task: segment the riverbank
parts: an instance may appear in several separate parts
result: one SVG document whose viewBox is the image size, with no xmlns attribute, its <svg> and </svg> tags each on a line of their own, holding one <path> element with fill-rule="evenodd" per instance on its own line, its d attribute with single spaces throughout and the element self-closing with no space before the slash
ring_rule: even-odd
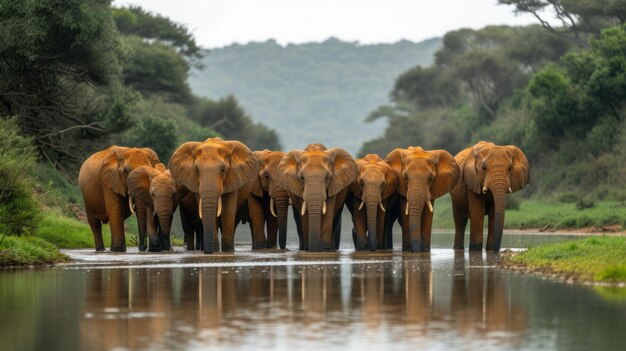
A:
<svg viewBox="0 0 626 351">
<path fill-rule="evenodd" d="M 562 242 L 535 246 L 523 252 L 505 254 L 502 263 L 505 267 L 546 275 L 556 276 L 570 282 L 583 282 L 617 284 L 621 285 L 626 284 L 626 236 L 594 236 Z"/>
</svg>

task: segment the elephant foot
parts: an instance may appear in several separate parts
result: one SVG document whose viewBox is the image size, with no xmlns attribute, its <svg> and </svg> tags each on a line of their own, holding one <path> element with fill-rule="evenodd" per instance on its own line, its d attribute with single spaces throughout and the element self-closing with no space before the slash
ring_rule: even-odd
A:
<svg viewBox="0 0 626 351">
<path fill-rule="evenodd" d="M 482 251 L 482 242 L 481 244 L 475 243 L 470 243 L 469 248 L 470 251 Z"/>
<path fill-rule="evenodd" d="M 98 252 L 103 252 L 105 251 L 105 247 L 103 246 L 99 246 L 95 248 L 95 251 Z"/>
<path fill-rule="evenodd" d="M 409 239 L 409 241 L 405 243 L 404 241 L 403 244 L 403 251 L 415 252 L 419 252 L 423 251 L 422 241 L 417 239 Z"/>
<path fill-rule="evenodd" d="M 453 249 L 456 250 L 464 250 L 464 245 L 462 244 L 460 245 L 454 245 Z"/>
<path fill-rule="evenodd" d="M 222 246 L 222 252 L 226 252 L 230 253 L 234 252 L 234 243 L 224 243 L 223 241 Z"/>
<path fill-rule="evenodd" d="M 252 250 L 258 250 L 265 249 L 266 247 L 266 242 L 262 241 L 254 241 L 252 245 Z"/>
<path fill-rule="evenodd" d="M 112 245 L 110 251 L 113 252 L 126 252 L 126 245 L 124 244 L 119 244 L 117 245 Z"/>
<path fill-rule="evenodd" d="M 320 247 L 320 251 L 324 251 L 325 252 L 330 251 L 334 251 L 335 249 L 335 248 L 333 243 L 327 243 L 322 241 Z"/>
<path fill-rule="evenodd" d="M 145 244 L 143 245 L 138 245 L 138 249 L 141 253 L 142 252 L 146 251 L 147 248 Z"/>
<path fill-rule="evenodd" d="M 162 250 L 160 245 L 150 245 L 148 251 L 151 252 L 161 252 Z"/>
<path fill-rule="evenodd" d="M 267 244 L 266 242 L 265 248 L 268 249 L 276 249 L 277 247 L 276 243 L 273 244 L 268 242 Z M 285 248 L 280 248 L 283 249 Z"/>
</svg>

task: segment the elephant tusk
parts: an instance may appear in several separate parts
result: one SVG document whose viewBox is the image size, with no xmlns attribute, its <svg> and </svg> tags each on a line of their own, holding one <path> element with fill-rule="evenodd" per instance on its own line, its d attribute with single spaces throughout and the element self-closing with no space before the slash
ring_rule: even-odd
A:
<svg viewBox="0 0 626 351">
<path fill-rule="evenodd" d="M 509 187 L 508 189 L 509 193 L 512 193 L 513 192 L 511 188 Z"/>
<path fill-rule="evenodd" d="M 434 211 L 433 206 L 430 200 L 429 202 L 428 200 L 427 205 L 428 203 L 428 207 L 431 213 L 435 212 Z"/>
<path fill-rule="evenodd" d="M 405 209 L 405 215 L 407 215 L 408 217 L 409 211 L 409 202 L 407 201 Z"/>
<path fill-rule="evenodd" d="M 382 212 L 386 212 L 386 211 L 382 203 L 383 202 L 379 203 L 379 206 L 382 211 Z"/>
<path fill-rule="evenodd" d="M 202 213 L 202 200 L 203 199 L 199 198 L 198 203 L 198 215 L 201 220 L 203 218 Z"/>
<path fill-rule="evenodd" d="M 485 186 L 483 186 L 482 191 L 483 194 L 486 194 L 487 190 L 487 187 Z"/>
<path fill-rule="evenodd" d="M 217 217 L 220 217 L 222 210 L 222 202 L 221 195 L 219 198 L 218 196 L 217 213 Z"/>
<path fill-rule="evenodd" d="M 325 215 L 327 210 L 326 201 L 323 202 L 322 210 L 322 214 Z"/>
<path fill-rule="evenodd" d="M 303 201 L 302 203 L 301 216 L 304 216 L 306 212 L 306 201 Z"/>
<path fill-rule="evenodd" d="M 275 206 L 274 200 L 271 196 L 270 199 L 270 211 L 272 215 L 272 216 L 277 217 L 277 216 L 274 209 L 274 204 Z"/>
<path fill-rule="evenodd" d="M 362 209 L 364 205 L 364 201 L 362 201 L 359 206 L 358 210 L 362 210 Z"/>
<path fill-rule="evenodd" d="M 134 208 L 134 204 L 132 198 L 132 196 L 129 196 L 129 206 L 131 214 L 131 215 L 135 213 Z"/>
<path fill-rule="evenodd" d="M 289 205 L 293 205 L 292 202 L 291 198 L 289 198 L 288 203 Z"/>
</svg>

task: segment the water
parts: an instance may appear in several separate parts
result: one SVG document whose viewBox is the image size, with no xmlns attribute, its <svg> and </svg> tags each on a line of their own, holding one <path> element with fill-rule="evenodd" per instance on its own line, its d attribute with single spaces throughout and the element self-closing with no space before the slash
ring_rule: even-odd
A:
<svg viewBox="0 0 626 351">
<path fill-rule="evenodd" d="M 409 349 L 620 349 L 626 344 L 626 290 L 570 285 L 531 275 L 496 269 L 497 256 L 485 253 L 454 252 L 448 248 L 434 248 L 430 254 L 414 254 L 397 251 L 380 253 L 356 253 L 350 250 L 326 254 L 310 254 L 272 251 L 254 254 L 247 246 L 238 246 L 237 253 L 208 256 L 185 252 L 162 254 L 95 254 L 90 249 L 69 252 L 78 262 L 47 269 L 5 271 L 0 274 L 0 342 L 2 350 L 65 350 L 82 349 L 105 350 L 141 349 L 270 349 L 275 350 L 322 349 L 332 350 Z M 437 236 L 434 247 L 445 247 L 451 243 L 446 236 Z M 508 235 L 507 241 L 515 243 L 526 240 Z"/>
</svg>

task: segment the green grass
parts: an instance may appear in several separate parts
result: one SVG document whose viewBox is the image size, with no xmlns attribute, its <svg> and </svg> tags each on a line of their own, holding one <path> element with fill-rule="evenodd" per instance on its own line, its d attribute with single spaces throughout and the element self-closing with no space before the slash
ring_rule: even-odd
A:
<svg viewBox="0 0 626 351">
<path fill-rule="evenodd" d="M 515 265 L 521 265 L 533 270 L 541 270 L 566 275 L 571 275 L 584 280 L 607 282 L 626 282 L 626 237 L 595 236 L 581 239 L 532 247 L 526 251 L 515 255 L 506 257 L 505 263 Z"/>
<path fill-rule="evenodd" d="M 6 236 L 0 245 L 0 267 L 14 266 L 37 265 L 49 264 L 67 261 L 68 257 L 62 254 L 56 246 L 40 238 L 29 236 Z"/>
<path fill-rule="evenodd" d="M 46 211 L 34 236 L 44 239 L 59 248 L 65 249 L 94 248 L 93 236 L 88 225 L 75 219 L 70 218 L 50 211 Z M 108 225 L 103 225 L 103 238 L 105 243 L 105 247 L 109 247 L 111 238 Z"/>
<path fill-rule="evenodd" d="M 594 207 L 578 210 L 575 203 L 563 203 L 552 200 L 526 199 L 521 202 L 519 210 L 507 210 L 505 216 L 505 228 L 512 229 L 540 228 L 548 225 L 555 229 L 573 229 L 586 227 L 614 225 L 624 226 L 626 215 L 626 203 L 617 201 L 596 201 Z M 454 228 L 450 196 L 448 195 L 436 200 L 435 217 L 433 221 L 433 228 Z"/>
</svg>

